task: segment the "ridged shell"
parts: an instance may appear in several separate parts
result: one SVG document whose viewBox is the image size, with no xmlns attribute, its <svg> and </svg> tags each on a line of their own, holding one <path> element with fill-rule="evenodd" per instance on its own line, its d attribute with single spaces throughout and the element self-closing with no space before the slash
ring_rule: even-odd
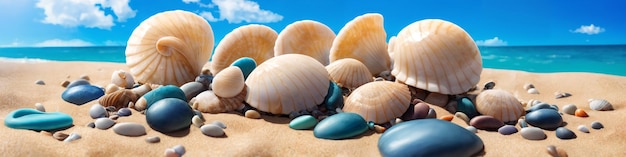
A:
<svg viewBox="0 0 626 157">
<path fill-rule="evenodd" d="M 384 71 L 390 69 L 390 58 L 387 51 L 386 33 L 383 26 L 383 17 L 381 14 L 373 13 L 369 13 L 357 17 L 348 23 L 342 28 L 333 42 L 330 52 L 330 61 L 332 62 L 344 58 L 353 58 L 358 60 L 367 66 L 372 75 L 375 76 Z"/>
<path fill-rule="evenodd" d="M 393 51 L 394 63 L 392 73 L 398 81 L 404 82 L 405 84 L 429 91 L 445 94 L 460 94 L 468 91 L 478 83 L 482 69 L 482 62 L 480 54 L 476 44 L 465 30 L 453 23 L 447 21 L 435 19 L 427 19 L 412 23 L 401 30 L 395 40 Z"/>
<path fill-rule="evenodd" d="M 279 35 L 278 35 L 274 49 L 274 55 L 277 56 L 284 54 L 289 54 L 294 53 L 307 55 L 314 58 L 324 65 L 329 65 L 329 60 L 330 48 L 331 48 L 333 41 L 336 36 L 334 32 L 327 26 L 319 22 L 310 20 L 304 20 L 300 21 L 297 21 L 285 27 Z"/>
<path fill-rule="evenodd" d="M 352 89 L 356 88 L 366 83 L 374 81 L 371 74 L 365 65 L 359 61 L 355 59 L 351 58 L 345 58 L 333 62 L 325 67 L 329 73 L 331 79 L 339 86 L 347 88 Z"/>
<path fill-rule="evenodd" d="M 194 99 L 195 99 L 191 105 L 193 109 L 196 109 L 201 112 L 208 113 L 223 113 L 232 111 L 240 109 L 244 106 L 243 103 L 247 93 L 246 87 L 235 96 L 231 98 L 223 98 L 216 96 L 214 92 L 209 90 L 210 91 L 205 91 L 197 95 Z"/>
<path fill-rule="evenodd" d="M 111 83 L 112 84 L 108 84 L 105 88 L 105 94 L 109 94 L 124 88 L 118 86 L 118 85 Z"/>
<path fill-rule="evenodd" d="M 255 60 L 258 65 L 270 58 L 274 57 L 274 47 L 278 34 L 271 28 L 263 25 L 251 24 L 236 28 L 225 36 L 216 47 L 215 53 L 211 60 L 211 72 L 215 75 L 219 73 L 223 69 L 231 65 L 236 60 L 243 57 L 249 57 Z"/>
<path fill-rule="evenodd" d="M 207 62 L 211 55 L 214 42 L 214 38 L 212 29 L 208 22 L 201 17 L 193 13 L 179 10 L 167 11 L 156 14 L 143 21 L 133 32 L 128 40 L 126 51 L 126 63 L 129 67 L 131 73 L 137 82 L 144 83 L 151 83 L 165 85 L 175 85 L 179 86 L 187 82 L 193 81 L 198 74 L 200 74 L 202 66 Z"/>
<path fill-rule="evenodd" d="M 247 103 L 259 110 L 276 114 L 288 114 L 293 111 L 298 111 L 306 109 L 310 109 L 317 105 L 321 104 L 324 100 L 329 88 L 329 74 L 321 63 L 309 56 L 298 54 L 284 54 L 270 59 L 265 62 L 252 71 L 245 83 L 248 88 L 248 93 L 246 99 Z"/>
<path fill-rule="evenodd" d="M 607 111 L 612 110 L 614 109 L 611 103 L 604 99 L 588 99 L 589 105 L 592 110 L 603 111 Z"/>
<path fill-rule="evenodd" d="M 391 65 L 391 69 L 393 69 L 394 60 L 393 59 L 393 55 L 395 43 L 396 36 L 392 36 L 392 38 L 391 36 L 388 42 L 388 48 L 387 48 L 390 58 Z"/>
<path fill-rule="evenodd" d="M 226 98 L 230 98 L 235 96 L 239 94 L 244 88 L 244 77 L 242 72 L 241 69 L 235 66 L 234 66 L 229 67 L 224 69 L 214 77 L 212 85 L 213 92 L 218 96 Z"/>
<path fill-rule="evenodd" d="M 131 74 L 126 72 L 123 70 L 117 70 L 113 72 L 111 78 L 111 82 L 119 87 L 126 88 L 128 89 L 133 87 L 134 83 L 134 80 Z"/>
<path fill-rule="evenodd" d="M 403 115 L 409 107 L 411 100 L 410 92 L 408 86 L 399 83 L 388 81 L 375 81 L 363 85 L 356 89 L 347 97 L 343 110 L 345 112 L 353 112 L 359 114 L 367 121 L 372 121 L 378 124 L 385 123 Z"/>
<path fill-rule="evenodd" d="M 98 100 L 98 103 L 104 107 L 113 106 L 117 109 L 128 107 L 129 102 L 131 102 L 135 103 L 139 98 L 139 96 L 131 90 L 129 89 L 121 89 L 119 90 L 109 94 L 105 95 Z"/>
<path fill-rule="evenodd" d="M 517 121 L 521 116 L 525 115 L 525 111 L 523 107 L 516 97 L 512 94 L 510 92 L 498 89 L 494 89 L 490 90 L 486 90 L 477 95 L 476 102 L 476 108 L 478 112 L 484 115 L 489 115 L 503 122 L 508 122 Z"/>
</svg>

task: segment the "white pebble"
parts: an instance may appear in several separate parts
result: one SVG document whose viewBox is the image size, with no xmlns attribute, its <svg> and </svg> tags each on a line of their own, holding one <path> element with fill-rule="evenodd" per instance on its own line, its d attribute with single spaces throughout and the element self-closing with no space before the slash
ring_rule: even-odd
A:
<svg viewBox="0 0 626 157">
<path fill-rule="evenodd" d="M 63 140 L 65 142 L 69 142 L 77 140 L 81 138 L 81 136 L 79 134 L 75 133 L 70 133 L 68 137 Z"/>
<path fill-rule="evenodd" d="M 587 127 L 583 125 L 579 125 L 577 129 L 582 132 L 587 133 L 589 133 L 590 132 L 588 128 Z"/>
<path fill-rule="evenodd" d="M 546 135 L 542 129 L 534 127 L 524 127 L 526 128 L 522 128 L 520 132 L 521 132 L 522 137 L 529 140 L 541 140 L 546 139 L 547 136 Z"/>
<path fill-rule="evenodd" d="M 565 105 L 562 109 L 562 112 L 570 115 L 574 115 L 576 110 L 577 110 L 577 106 L 576 106 L 573 104 L 569 104 Z"/>
<path fill-rule="evenodd" d="M 180 155 L 176 153 L 174 149 L 169 148 L 167 149 L 166 149 L 164 154 L 165 156 L 166 157 L 180 157 Z"/>
<path fill-rule="evenodd" d="M 539 94 L 539 91 L 538 90 L 534 88 L 531 88 L 526 91 L 530 94 Z"/>
<path fill-rule="evenodd" d="M 35 109 L 42 112 L 46 112 L 44 105 L 40 103 L 36 103 L 35 105 Z"/>
<path fill-rule="evenodd" d="M 183 156 L 184 155 L 186 151 L 184 147 L 185 146 L 179 145 L 177 145 L 171 148 L 180 156 Z"/>
<path fill-rule="evenodd" d="M 89 113 L 91 117 L 91 118 L 95 119 L 99 118 L 106 117 L 108 116 L 108 112 L 104 107 L 99 104 L 95 104 L 90 108 Z"/>
<path fill-rule="evenodd" d="M 197 115 L 194 115 L 192 119 L 192 124 L 197 127 L 200 127 L 204 125 L 204 121 Z"/>
<path fill-rule="evenodd" d="M 94 123 L 95 123 L 95 127 L 99 129 L 105 130 L 111 127 L 115 124 L 115 121 L 112 120 L 108 118 L 100 118 L 96 119 Z"/>
<path fill-rule="evenodd" d="M 468 126 L 464 128 L 473 133 L 477 133 L 478 132 L 477 128 L 476 128 L 473 126 Z"/>
<path fill-rule="evenodd" d="M 208 125 L 204 125 L 200 128 L 202 133 L 208 136 L 215 137 L 219 137 L 224 135 L 225 134 L 222 128 L 216 125 L 212 124 L 206 124 Z"/>
</svg>

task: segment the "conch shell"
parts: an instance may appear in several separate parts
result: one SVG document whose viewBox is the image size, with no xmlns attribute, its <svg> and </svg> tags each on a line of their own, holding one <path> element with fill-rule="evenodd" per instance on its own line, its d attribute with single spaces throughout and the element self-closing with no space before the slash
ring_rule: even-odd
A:
<svg viewBox="0 0 626 157">
<path fill-rule="evenodd" d="M 366 83 L 374 81 L 371 74 L 365 65 L 359 61 L 355 59 L 349 58 L 345 58 L 333 62 L 325 67 L 329 73 L 331 79 L 336 82 L 338 86 L 350 89 L 356 88 Z"/>
<path fill-rule="evenodd" d="M 220 97 L 229 98 L 233 97 L 239 94 L 244 88 L 244 78 L 243 73 L 239 67 L 235 66 L 231 66 L 229 67 L 224 69 L 214 77 L 212 85 L 213 92 L 218 96 Z"/>
<path fill-rule="evenodd" d="M 210 70 L 214 76 L 220 72 L 223 69 L 231 65 L 236 60 L 243 57 L 251 57 L 258 65 L 262 63 L 266 60 L 274 56 L 274 47 L 278 34 L 271 28 L 263 25 L 251 24 L 236 28 L 225 36 L 216 47 L 215 53 L 211 60 Z"/>
<path fill-rule="evenodd" d="M 143 21 L 133 32 L 128 40 L 126 51 L 126 63 L 129 67 L 131 73 L 138 82 L 143 83 L 149 83 L 165 85 L 174 85 L 179 86 L 187 82 L 193 81 L 198 74 L 200 74 L 202 66 L 207 62 L 211 55 L 214 42 L 214 38 L 212 29 L 208 22 L 201 17 L 193 13 L 179 10 L 167 11 L 156 14 Z"/>
<path fill-rule="evenodd" d="M 480 113 L 484 115 L 489 115 L 503 122 L 515 122 L 522 116 L 526 113 L 523 106 L 516 97 L 512 94 L 510 92 L 498 89 L 492 89 L 483 91 L 476 97 L 476 110 Z"/>
<path fill-rule="evenodd" d="M 285 27 L 279 35 L 278 35 L 274 49 L 274 55 L 277 56 L 284 54 L 298 53 L 310 56 L 314 58 L 324 65 L 329 65 L 329 55 L 331 46 L 336 35 L 329 27 L 319 22 L 310 20 L 301 20 L 293 23 Z"/>
<path fill-rule="evenodd" d="M 245 98 L 247 94 L 247 88 L 244 87 L 237 95 L 231 98 L 223 98 L 215 95 L 214 91 L 205 91 L 197 95 L 191 102 L 193 102 L 191 105 L 193 109 L 196 109 L 201 112 L 214 114 L 219 113 L 223 113 L 241 109 L 244 107 L 243 103 Z"/>
<path fill-rule="evenodd" d="M 345 112 L 353 112 L 359 114 L 367 121 L 372 121 L 375 123 L 380 124 L 388 122 L 397 118 L 403 115 L 409 107 L 411 101 L 411 97 L 408 86 L 396 82 L 386 81 L 375 81 L 363 85 L 356 89 L 347 97 L 343 110 Z"/>
</svg>

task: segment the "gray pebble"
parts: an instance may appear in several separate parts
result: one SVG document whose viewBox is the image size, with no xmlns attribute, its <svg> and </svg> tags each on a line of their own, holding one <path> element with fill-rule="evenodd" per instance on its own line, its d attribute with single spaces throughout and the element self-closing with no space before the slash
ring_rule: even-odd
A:
<svg viewBox="0 0 626 157">
<path fill-rule="evenodd" d="M 79 134 L 75 133 L 70 133 L 68 137 L 62 141 L 65 142 L 69 142 L 77 140 L 81 138 L 81 136 Z"/>
<path fill-rule="evenodd" d="M 90 123 L 86 124 L 86 126 L 91 128 L 95 128 L 95 123 L 93 122 L 88 122 Z"/>
<path fill-rule="evenodd" d="M 139 136 L 144 135 L 146 134 L 146 130 L 144 126 L 138 123 L 128 122 L 124 122 L 122 123 L 116 124 L 113 128 L 114 132 L 117 134 L 125 136 Z"/>
<path fill-rule="evenodd" d="M 59 131 L 55 132 L 52 136 L 53 138 L 58 140 L 61 141 L 65 140 L 69 135 L 65 133 Z"/>
<path fill-rule="evenodd" d="M 118 110 L 117 115 L 122 116 L 128 116 L 132 115 L 132 111 L 128 108 L 122 108 Z"/>
<path fill-rule="evenodd" d="M 185 146 L 179 145 L 177 145 L 171 148 L 180 156 L 183 156 L 184 155 L 186 151 L 184 147 Z"/>
<path fill-rule="evenodd" d="M 36 79 L 35 84 L 40 85 L 45 85 L 45 82 L 42 80 L 37 80 Z"/>
<path fill-rule="evenodd" d="M 591 123 L 591 128 L 598 130 L 604 128 L 603 124 L 597 121 L 595 121 Z"/>
<path fill-rule="evenodd" d="M 224 135 L 225 134 L 222 128 L 216 125 L 212 124 L 205 124 L 207 125 L 203 125 L 200 129 L 202 133 L 208 136 L 215 137 L 219 137 Z"/>
<path fill-rule="evenodd" d="M 437 114 L 435 110 L 433 108 L 429 108 L 429 109 L 428 113 L 426 117 L 427 119 L 430 118 L 437 118 Z"/>
<path fill-rule="evenodd" d="M 560 127 L 556 129 L 555 133 L 557 137 L 557 138 L 562 139 L 573 139 L 577 137 L 575 133 L 572 131 L 564 127 Z"/>
<path fill-rule="evenodd" d="M 468 126 L 464 128 L 471 132 L 476 133 L 478 132 L 478 129 L 473 126 Z"/>
<path fill-rule="evenodd" d="M 44 105 L 41 103 L 36 103 L 35 105 L 35 109 L 42 112 L 46 112 Z"/>
<path fill-rule="evenodd" d="M 215 125 L 216 125 L 222 128 L 222 129 L 226 129 L 227 128 L 226 124 L 220 121 L 213 121 L 212 124 Z"/>
<path fill-rule="evenodd" d="M 563 105 L 562 112 L 570 115 L 574 115 L 576 110 L 577 110 L 577 106 L 576 106 L 573 104 L 568 104 L 564 106 Z"/>
<path fill-rule="evenodd" d="M 112 120 L 108 118 L 100 118 L 96 119 L 94 123 L 95 123 L 95 127 L 99 129 L 105 130 L 111 127 L 115 124 L 115 121 Z"/>
<path fill-rule="evenodd" d="M 150 136 L 152 137 L 147 137 L 145 140 L 146 142 L 151 143 L 156 143 L 160 142 L 160 137 L 156 136 Z"/>
<path fill-rule="evenodd" d="M 192 124 L 197 127 L 199 128 L 203 126 L 204 124 L 204 120 L 202 120 L 199 116 L 195 115 L 192 117 Z"/>
<path fill-rule="evenodd" d="M 522 128 L 520 132 L 523 138 L 530 140 L 542 140 L 547 138 L 547 137 L 543 130 L 539 128 L 533 127 L 525 127 L 527 128 Z"/>
<path fill-rule="evenodd" d="M 201 112 L 198 110 L 194 110 L 196 109 L 193 110 L 195 115 L 199 116 L 203 121 L 206 121 L 204 117 L 203 116 L 202 112 Z"/>
<path fill-rule="evenodd" d="M 105 117 L 109 116 L 108 115 L 108 113 L 104 107 L 99 104 L 94 104 L 90 109 L 89 113 L 91 118 L 95 119 Z"/>
<path fill-rule="evenodd" d="M 167 149 L 166 149 L 164 153 L 165 157 L 179 157 L 181 156 L 177 154 L 174 149 L 169 148 Z"/>
<path fill-rule="evenodd" d="M 578 130 L 585 133 L 589 133 L 590 132 L 588 128 L 587 127 L 583 125 L 579 125 L 577 128 Z"/>
<path fill-rule="evenodd" d="M 196 96 L 200 93 L 207 90 L 207 89 L 202 83 L 198 82 L 188 82 L 179 87 L 183 92 L 185 95 L 187 100 L 189 100 Z"/>
<path fill-rule="evenodd" d="M 108 118 L 112 120 L 117 120 L 119 117 L 119 115 L 115 114 L 113 115 L 112 115 Z"/>
</svg>

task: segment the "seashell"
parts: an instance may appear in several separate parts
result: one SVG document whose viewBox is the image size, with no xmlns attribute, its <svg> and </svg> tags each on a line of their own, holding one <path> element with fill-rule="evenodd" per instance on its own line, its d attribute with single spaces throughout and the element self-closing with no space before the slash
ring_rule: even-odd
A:
<svg viewBox="0 0 626 157">
<path fill-rule="evenodd" d="M 530 94 L 539 94 L 539 91 L 535 88 L 531 88 L 526 91 Z"/>
<path fill-rule="evenodd" d="M 533 84 L 529 83 L 525 83 L 523 86 L 524 89 L 527 90 L 532 89 L 530 88 L 535 88 L 535 86 Z"/>
<path fill-rule="evenodd" d="M 395 49 L 395 41 L 397 37 L 395 36 L 391 36 L 393 37 L 390 37 L 388 42 L 388 46 L 387 50 L 390 58 L 391 67 L 393 70 L 393 64 L 394 60 L 393 59 L 393 54 L 395 53 L 393 53 Z"/>
<path fill-rule="evenodd" d="M 115 84 L 111 83 L 112 84 L 108 84 L 105 88 L 105 95 L 107 95 L 114 92 L 119 90 L 122 89 L 124 89 L 120 87 Z"/>
<path fill-rule="evenodd" d="M 400 31 L 395 41 L 394 56 L 394 63 L 392 73 L 396 79 L 408 85 L 429 91 L 445 94 L 459 94 L 464 93 L 475 87 L 479 80 L 482 69 L 482 60 L 477 46 L 468 33 L 460 27 L 453 23 L 447 21 L 436 19 L 425 19 L 413 23 L 407 26 Z"/>
<path fill-rule="evenodd" d="M 520 102 L 510 92 L 502 90 L 496 89 L 491 90 L 486 90 L 482 92 L 477 96 L 476 101 L 476 110 L 480 113 L 484 115 L 489 115 L 505 123 L 510 122 L 515 122 L 526 113 Z"/>
<path fill-rule="evenodd" d="M 301 20 L 288 25 L 278 34 L 274 48 L 274 55 L 277 56 L 285 54 L 291 54 L 295 53 L 309 56 L 315 59 L 324 65 L 329 65 L 329 56 L 331 47 L 336 36 L 334 32 L 327 26 L 320 22 L 309 20 Z"/>
<path fill-rule="evenodd" d="M 226 68 L 232 64 L 236 60 L 243 57 L 250 57 L 259 65 L 266 61 L 268 59 L 274 57 L 274 47 L 278 34 L 271 28 L 263 25 L 253 24 L 242 26 L 235 29 L 226 35 L 217 46 L 211 61 L 210 70 L 214 76 L 219 73 L 222 69 Z"/>
<path fill-rule="evenodd" d="M 288 114 L 293 111 L 299 111 L 315 107 L 324 101 L 329 89 L 329 75 L 323 65 L 316 60 L 308 56 L 299 54 L 286 54 L 274 57 L 259 65 L 249 76 L 245 83 L 248 87 L 248 91 L 246 101 L 251 106 L 261 111 L 268 112 L 275 114 Z"/>
<path fill-rule="evenodd" d="M 97 99 L 103 96 L 104 94 L 104 90 L 99 87 L 98 87 L 91 85 L 80 85 L 78 86 L 70 87 L 68 88 L 63 92 L 61 96 L 64 101 L 77 105 L 82 105 Z"/>
<path fill-rule="evenodd" d="M 136 103 L 139 98 L 140 97 L 131 90 L 127 89 L 122 89 L 115 92 L 103 96 L 99 99 L 98 103 L 105 107 L 112 106 L 119 109 L 119 108 L 123 108 L 128 107 L 129 102 L 131 102 Z"/>
<path fill-rule="evenodd" d="M 612 110 L 614 109 L 611 103 L 606 100 L 602 99 L 589 99 L 589 105 L 592 110 L 601 111 L 605 111 Z"/>
<path fill-rule="evenodd" d="M 169 133 L 177 131 L 184 129 L 188 129 L 192 122 L 192 118 L 195 114 L 191 108 L 184 100 L 176 98 L 166 98 L 158 101 L 153 104 L 148 108 L 147 108 L 145 113 L 146 121 L 151 128 L 156 131 L 163 133 Z"/>
<path fill-rule="evenodd" d="M 359 114 L 367 121 L 372 121 L 378 124 L 382 124 L 401 116 L 407 111 L 411 102 L 411 98 L 409 90 L 407 86 L 399 83 L 387 81 L 377 81 L 365 84 L 354 90 L 350 96 L 345 100 L 345 104 L 343 110 L 345 112 L 353 112 Z"/>
<path fill-rule="evenodd" d="M 362 15 L 355 18 L 349 22 L 341 29 L 333 42 L 330 52 L 330 58 L 331 63 L 342 58 L 353 58 L 360 61 L 368 68 L 371 73 L 371 76 L 375 76 L 382 72 L 390 69 L 390 58 L 387 52 L 386 34 L 383 23 L 383 15 L 376 13 L 369 13 Z"/>
<path fill-rule="evenodd" d="M 258 111 L 254 110 L 247 110 L 244 114 L 245 117 L 247 118 L 256 119 L 260 119 L 261 117 L 260 113 Z"/>
<path fill-rule="evenodd" d="M 329 74 L 331 79 L 336 82 L 338 86 L 350 89 L 354 89 L 366 83 L 373 81 L 373 78 L 367 67 L 364 64 L 357 60 L 352 58 L 344 58 L 335 61 L 325 67 Z"/>
<path fill-rule="evenodd" d="M 213 91 L 217 96 L 225 98 L 229 98 L 234 97 L 240 93 L 244 88 L 244 78 L 243 73 L 240 68 L 239 68 L 235 66 L 231 66 L 229 67 L 224 69 L 219 73 L 215 76 L 212 85 Z"/>
<path fill-rule="evenodd" d="M 142 83 L 151 83 L 165 85 L 174 85 L 179 86 L 185 83 L 193 81 L 196 76 L 200 73 L 203 66 L 209 59 L 213 50 L 214 38 L 212 29 L 208 22 L 202 17 L 187 11 L 175 10 L 173 11 L 167 11 L 156 14 L 143 21 L 134 30 L 128 40 L 125 53 L 126 55 L 126 63 L 130 69 L 130 72 L 136 81 Z"/>
<path fill-rule="evenodd" d="M 113 72 L 111 78 L 111 83 L 116 85 L 119 87 L 128 89 L 132 88 L 134 84 L 134 80 L 131 74 L 126 72 L 123 70 L 117 70 Z"/>
<path fill-rule="evenodd" d="M 205 91 L 199 94 L 195 97 L 195 101 L 191 104 L 193 109 L 197 109 L 201 112 L 217 114 L 215 113 L 223 113 L 232 111 L 240 109 L 244 106 L 243 102 L 247 94 L 247 89 L 245 88 L 240 91 L 239 95 L 232 98 L 223 98 L 215 95 L 214 91 Z"/>
</svg>

